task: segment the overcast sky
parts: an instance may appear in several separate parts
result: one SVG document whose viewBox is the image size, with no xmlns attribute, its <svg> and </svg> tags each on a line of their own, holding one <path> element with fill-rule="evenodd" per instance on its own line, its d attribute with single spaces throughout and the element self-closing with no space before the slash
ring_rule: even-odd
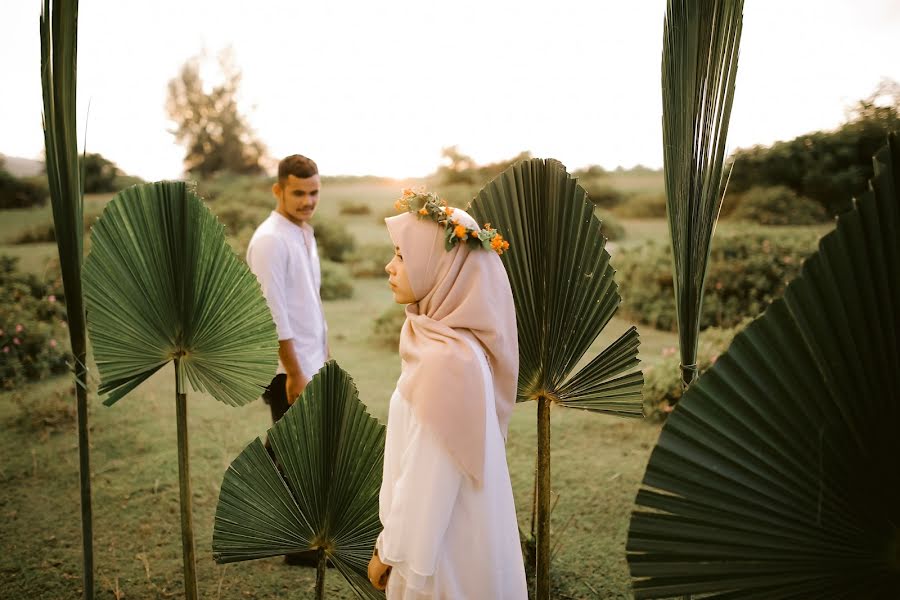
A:
<svg viewBox="0 0 900 600">
<path fill-rule="evenodd" d="M 167 83 L 187 59 L 205 49 L 213 54 L 230 45 L 244 76 L 240 99 L 250 122 L 275 158 L 302 152 L 317 161 L 323 174 L 375 174 L 395 177 L 424 175 L 436 169 L 443 146 L 456 145 L 479 162 L 498 160 L 528 149 L 536 156 L 557 158 L 572 169 L 590 164 L 662 166 L 660 68 L 664 0 L 501 1 L 497 0 L 414 1 L 162 0 L 80 0 L 78 110 L 83 126 L 88 107 L 87 150 L 104 154 L 127 172 L 151 179 L 180 177 L 184 150 L 175 144 L 164 108 Z M 729 140 L 730 149 L 795 137 L 806 132 L 838 126 L 855 100 L 869 95 L 884 77 L 900 81 L 900 0 L 746 0 L 742 46 Z M 1 0 L 0 5 L 0 52 L 3 82 L 0 104 L 0 153 L 36 159 L 43 149 L 39 68 L 39 0 Z"/>
</svg>

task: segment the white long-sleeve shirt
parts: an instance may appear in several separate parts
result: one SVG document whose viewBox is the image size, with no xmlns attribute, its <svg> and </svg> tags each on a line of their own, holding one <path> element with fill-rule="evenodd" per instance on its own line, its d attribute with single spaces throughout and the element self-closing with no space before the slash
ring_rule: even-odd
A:
<svg viewBox="0 0 900 600">
<path fill-rule="evenodd" d="M 482 377 L 485 387 L 486 442 L 483 485 L 476 488 L 430 431 L 418 422 L 408 401 L 396 390 L 390 402 L 379 513 L 384 528 L 377 542 L 380 561 L 392 566 L 386 593 L 388 600 L 527 600 L 527 589 L 513 495 L 503 440 L 494 405 L 493 387 L 486 358 L 476 342 L 469 339 L 482 367 L 473 377 Z"/>
<path fill-rule="evenodd" d="M 327 358 L 327 327 L 320 296 L 321 274 L 316 242 L 313 230 L 308 224 L 298 226 L 274 210 L 269 217 L 256 229 L 248 246 L 246 258 L 250 269 L 257 277 L 273 317 L 279 340 L 291 340 L 304 377 L 310 378 L 323 366 Z M 279 360 L 278 373 L 286 372 L 283 363 Z"/>
</svg>

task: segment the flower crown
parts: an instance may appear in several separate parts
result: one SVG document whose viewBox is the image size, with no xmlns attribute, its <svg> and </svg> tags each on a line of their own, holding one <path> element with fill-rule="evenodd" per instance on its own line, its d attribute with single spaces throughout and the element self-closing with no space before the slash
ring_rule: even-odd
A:
<svg viewBox="0 0 900 600">
<path fill-rule="evenodd" d="M 408 212 L 417 214 L 419 218 L 429 218 L 445 228 L 445 250 L 450 251 L 456 245 L 464 241 L 471 245 L 494 251 L 500 256 L 509 249 L 510 245 L 496 229 L 491 228 L 489 223 L 479 230 L 469 228 L 452 220 L 452 215 L 455 209 L 447 205 L 447 202 L 433 193 L 427 192 L 422 188 L 415 190 L 407 188 L 402 191 L 402 197 L 395 202 L 395 208 L 401 212 Z"/>
</svg>

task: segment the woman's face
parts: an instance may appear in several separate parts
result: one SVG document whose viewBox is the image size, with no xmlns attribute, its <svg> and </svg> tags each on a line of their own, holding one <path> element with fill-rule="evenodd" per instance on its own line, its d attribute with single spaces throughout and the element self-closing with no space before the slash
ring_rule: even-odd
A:
<svg viewBox="0 0 900 600">
<path fill-rule="evenodd" d="M 411 304 L 417 301 L 409 281 L 405 265 L 399 247 L 395 247 L 395 254 L 391 261 L 386 265 L 385 270 L 389 277 L 389 282 L 395 301 L 399 304 Z"/>
</svg>

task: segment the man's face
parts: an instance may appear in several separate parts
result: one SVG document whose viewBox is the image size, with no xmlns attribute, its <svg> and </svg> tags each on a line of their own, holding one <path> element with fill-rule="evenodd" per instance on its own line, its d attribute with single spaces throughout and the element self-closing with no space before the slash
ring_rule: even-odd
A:
<svg viewBox="0 0 900 600">
<path fill-rule="evenodd" d="M 277 181 L 273 187 L 273 193 L 278 201 L 277 212 L 298 225 L 308 222 L 314 214 L 319 200 L 320 179 L 318 174 L 307 178 L 300 178 L 289 174 L 283 185 Z"/>
</svg>

